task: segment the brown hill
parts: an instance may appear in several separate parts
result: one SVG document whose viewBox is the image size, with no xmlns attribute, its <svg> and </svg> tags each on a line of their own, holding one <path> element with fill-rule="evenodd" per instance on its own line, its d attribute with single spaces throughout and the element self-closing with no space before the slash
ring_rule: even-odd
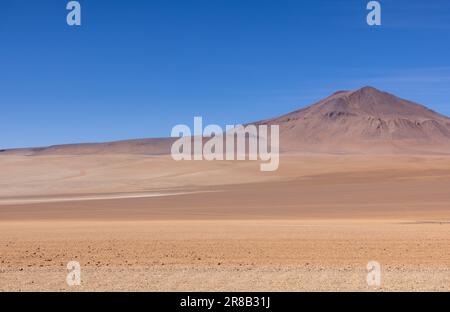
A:
<svg viewBox="0 0 450 312">
<path fill-rule="evenodd" d="M 383 92 L 371 87 L 365 87 L 355 91 L 344 91 L 338 92 L 319 102 L 303 109 L 272 119 L 256 123 L 260 124 L 278 124 L 280 128 L 280 145 L 282 150 L 286 152 L 294 151 L 319 152 L 352 152 L 363 153 L 372 152 L 419 153 L 450 153 L 450 119 L 423 106 L 397 97 L 391 94 Z"/>
<path fill-rule="evenodd" d="M 151 138 L 147 139 L 139 139 L 118 141 L 102 143 L 88 143 L 76 144 L 56 145 L 47 147 L 29 148 L 13 149 L 0 151 L 0 155 L 4 154 L 15 155 L 26 155 L 30 156 L 37 155 L 72 155 L 115 154 L 132 154 L 155 155 L 162 155 L 169 154 L 171 145 L 175 139 L 171 138 Z"/>
<path fill-rule="evenodd" d="M 371 87 L 365 87 L 355 91 L 340 91 L 315 104 L 277 118 L 253 123 L 271 125 L 277 123 L 280 127 L 280 151 L 285 152 L 366 153 L 450 153 L 450 119 L 423 106 L 397 97 L 391 94 L 383 92 Z M 170 147 L 174 139 L 170 138 L 145 139 L 89 144 L 56 145 L 48 147 L 0 151 L 0 154 L 42 155 L 118 154 L 122 153 L 135 154 L 161 155 L 170 153 Z"/>
</svg>

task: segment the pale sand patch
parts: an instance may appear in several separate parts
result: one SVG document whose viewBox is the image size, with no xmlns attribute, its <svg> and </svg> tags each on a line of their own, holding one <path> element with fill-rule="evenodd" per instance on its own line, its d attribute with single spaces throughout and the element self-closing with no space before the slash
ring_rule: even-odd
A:
<svg viewBox="0 0 450 312">
<path fill-rule="evenodd" d="M 151 193 L 136 193 L 114 194 L 101 194 L 93 196 L 93 195 L 66 196 L 42 197 L 30 197 L 26 198 L 6 199 L 0 199 L 0 205 L 23 205 L 27 204 L 48 203 L 59 203 L 79 201 L 89 201 L 106 200 L 123 199 L 146 198 L 182 195 L 189 194 L 202 193 L 200 192 L 155 192 Z"/>
</svg>

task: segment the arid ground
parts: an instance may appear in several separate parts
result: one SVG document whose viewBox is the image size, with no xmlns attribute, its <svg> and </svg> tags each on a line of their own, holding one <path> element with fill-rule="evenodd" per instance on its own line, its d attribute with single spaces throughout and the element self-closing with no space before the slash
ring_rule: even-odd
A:
<svg viewBox="0 0 450 312">
<path fill-rule="evenodd" d="M 219 162 L 195 161 L 176 162 L 165 156 L 120 155 L 82 156 L 0 156 L 0 290 L 128 290 L 189 291 L 193 290 L 268 291 L 328 290 L 333 291 L 450 290 L 450 156 L 286 155 L 282 157 L 279 170 L 271 173 L 260 172 L 258 162 Z M 82 286 L 66 285 L 67 263 L 73 260 L 81 263 Z M 371 260 L 381 264 L 381 287 L 367 286 L 367 264 Z"/>
</svg>

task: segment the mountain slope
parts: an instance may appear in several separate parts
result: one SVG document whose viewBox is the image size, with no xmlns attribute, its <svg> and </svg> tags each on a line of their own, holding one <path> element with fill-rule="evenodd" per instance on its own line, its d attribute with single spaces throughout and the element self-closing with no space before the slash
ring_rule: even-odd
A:
<svg viewBox="0 0 450 312">
<path fill-rule="evenodd" d="M 338 92 L 319 102 L 303 109 L 269 120 L 259 122 L 255 124 L 278 124 L 280 128 L 280 143 L 282 151 L 329 152 L 356 152 L 360 153 L 373 152 L 403 152 L 407 153 L 438 152 L 446 153 L 450 151 L 450 119 L 435 112 L 423 106 L 397 97 L 370 87 L 365 87 L 355 91 L 344 91 Z"/>
<path fill-rule="evenodd" d="M 450 153 L 450 119 L 423 106 L 397 97 L 391 94 L 383 92 L 371 87 L 365 87 L 355 91 L 340 91 L 317 103 L 294 112 L 272 119 L 252 123 L 258 125 L 264 124 L 280 126 L 280 151 L 285 152 L 363 153 Z M 32 155 L 69 155 L 102 154 L 137 154 L 156 155 L 169 154 L 173 138 L 162 138 L 158 139 L 143 139 L 91 144 L 82 144 L 60 145 L 49 147 L 0 151 L 0 155 L 5 154 Z"/>
</svg>

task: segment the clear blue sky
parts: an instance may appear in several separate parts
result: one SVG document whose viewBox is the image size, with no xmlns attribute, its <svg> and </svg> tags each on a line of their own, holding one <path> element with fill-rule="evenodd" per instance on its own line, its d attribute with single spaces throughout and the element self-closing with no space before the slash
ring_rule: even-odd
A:
<svg viewBox="0 0 450 312">
<path fill-rule="evenodd" d="M 374 28 L 366 25 L 366 0 L 221 0 L 153 0 L 149 1 L 103 0 L 80 0 L 82 8 L 82 27 L 71 27 L 66 24 L 66 0 L 1 0 L 0 12 L 0 148 L 6 148 L 80 142 L 94 142 L 134 138 L 169 136 L 172 126 L 181 123 L 192 124 L 194 115 L 203 116 L 206 123 L 228 124 L 252 121 L 283 114 L 309 104 L 337 90 L 358 88 L 365 85 L 371 85 L 424 104 L 441 113 L 450 115 L 450 0 L 382 0 L 382 27 Z"/>
</svg>

